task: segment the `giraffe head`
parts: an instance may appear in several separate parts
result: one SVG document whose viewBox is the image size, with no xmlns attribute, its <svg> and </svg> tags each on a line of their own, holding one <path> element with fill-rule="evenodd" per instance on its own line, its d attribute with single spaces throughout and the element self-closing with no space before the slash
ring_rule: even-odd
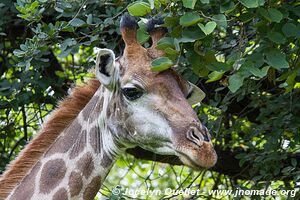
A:
<svg viewBox="0 0 300 200">
<path fill-rule="evenodd" d="M 137 27 L 136 21 L 130 15 L 126 14 L 121 18 L 121 29 L 122 37 L 125 43 L 124 54 L 116 59 L 114 53 L 108 49 L 100 49 L 97 57 L 96 66 L 96 75 L 111 97 L 112 100 L 108 109 L 110 114 L 113 118 L 113 122 L 108 122 L 109 129 L 117 135 L 116 138 L 128 147 L 137 146 L 156 153 L 166 155 L 176 155 L 181 159 L 183 163 L 194 168 L 206 167 L 212 167 L 216 162 L 217 156 L 213 147 L 210 136 L 206 127 L 202 125 L 190 104 L 195 102 L 190 102 L 202 90 L 182 79 L 172 68 L 161 72 L 155 72 L 151 70 L 151 63 L 154 59 L 163 55 L 162 51 L 156 50 L 156 45 L 159 39 L 163 37 L 165 33 L 164 29 L 155 27 L 158 21 L 152 20 L 148 25 L 153 45 L 149 48 L 145 48 L 140 45 L 136 39 Z M 111 124 L 118 124 L 117 127 Z"/>
</svg>

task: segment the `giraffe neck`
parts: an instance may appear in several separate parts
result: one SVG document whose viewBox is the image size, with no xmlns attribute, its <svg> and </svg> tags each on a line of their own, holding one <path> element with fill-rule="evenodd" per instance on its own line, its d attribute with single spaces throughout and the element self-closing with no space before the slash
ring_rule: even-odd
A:
<svg viewBox="0 0 300 200">
<path fill-rule="evenodd" d="M 9 200 L 20 199 L 61 199 L 93 199 L 99 190 L 117 155 L 121 153 L 123 149 L 117 141 L 111 130 L 115 128 L 113 124 L 114 120 L 110 118 L 110 105 L 112 93 L 102 87 L 100 87 L 90 101 L 69 126 L 61 134 L 44 154 L 41 158 L 8 197 Z"/>
</svg>

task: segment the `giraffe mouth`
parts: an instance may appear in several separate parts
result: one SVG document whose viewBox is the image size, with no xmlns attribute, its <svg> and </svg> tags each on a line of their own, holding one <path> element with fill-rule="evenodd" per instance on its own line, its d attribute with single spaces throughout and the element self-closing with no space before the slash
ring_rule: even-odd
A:
<svg viewBox="0 0 300 200">
<path fill-rule="evenodd" d="M 190 147 L 182 147 L 176 148 L 176 154 L 183 163 L 184 164 L 188 166 L 197 170 L 213 167 L 216 163 L 217 159 L 217 155 L 211 144 L 207 142 L 204 142 L 202 147 L 197 149 Z"/>
<path fill-rule="evenodd" d="M 177 155 L 179 158 L 184 164 L 197 170 L 203 169 L 203 167 L 198 164 L 186 154 L 182 152 L 176 151 L 178 155 Z"/>
</svg>

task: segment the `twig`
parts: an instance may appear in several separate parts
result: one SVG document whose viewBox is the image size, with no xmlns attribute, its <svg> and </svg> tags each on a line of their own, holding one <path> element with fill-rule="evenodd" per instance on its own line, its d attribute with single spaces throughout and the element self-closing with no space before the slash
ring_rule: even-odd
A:
<svg viewBox="0 0 300 200">
<path fill-rule="evenodd" d="M 13 147 L 9 154 L 8 158 L 11 160 L 11 158 L 13 154 L 13 153 L 15 150 L 25 138 L 26 137 L 21 137 L 23 138 L 19 139 Z"/>
<path fill-rule="evenodd" d="M 85 5 L 88 0 L 85 0 L 84 2 L 78 10 L 76 14 L 74 16 L 67 24 L 65 27 L 68 27 L 79 14 Z"/>
<path fill-rule="evenodd" d="M 24 136 L 25 140 L 27 141 L 28 136 L 27 127 L 27 121 L 25 108 L 24 104 L 21 108 L 23 122 Z"/>
</svg>

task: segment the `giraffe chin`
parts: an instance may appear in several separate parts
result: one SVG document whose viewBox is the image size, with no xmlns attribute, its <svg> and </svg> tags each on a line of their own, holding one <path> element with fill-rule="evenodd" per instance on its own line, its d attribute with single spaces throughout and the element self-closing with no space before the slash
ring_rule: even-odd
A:
<svg viewBox="0 0 300 200">
<path fill-rule="evenodd" d="M 198 170 L 210 168 L 214 166 L 216 164 L 217 160 L 217 155 L 211 143 L 207 142 L 204 142 L 203 146 L 197 149 L 193 147 L 188 147 L 182 148 L 182 147 L 177 150 L 176 153 L 179 158 L 183 163 L 184 164 L 194 169 Z"/>
</svg>

